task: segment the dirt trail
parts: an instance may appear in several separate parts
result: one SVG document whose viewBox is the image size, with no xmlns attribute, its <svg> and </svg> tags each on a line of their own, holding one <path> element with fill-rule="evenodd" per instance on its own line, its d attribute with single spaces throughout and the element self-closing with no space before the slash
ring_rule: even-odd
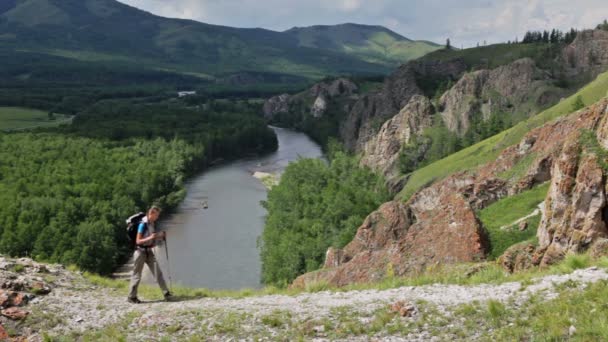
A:
<svg viewBox="0 0 608 342">
<path fill-rule="evenodd" d="M 310 319 L 311 325 L 336 320 L 336 312 L 346 310 L 363 324 L 369 323 L 376 311 L 401 301 L 417 305 L 432 306 L 441 314 L 449 315 L 452 308 L 460 304 L 496 300 L 513 305 L 520 305 L 533 294 L 541 294 L 542 298 L 549 299 L 556 295 L 554 285 L 574 281 L 581 284 L 608 279 L 608 275 L 604 270 L 593 267 L 564 275 L 551 275 L 536 279 L 525 286 L 518 282 L 495 285 L 485 284 L 472 286 L 446 285 L 439 284 L 383 290 L 367 290 L 361 291 L 304 293 L 296 296 L 272 295 L 238 299 L 222 298 L 218 299 L 210 298 L 195 299 L 176 302 L 150 302 L 137 305 L 127 304 L 124 297 L 115 290 L 91 286 L 77 276 L 54 289 L 48 296 L 38 297 L 29 305 L 30 309 L 60 315 L 62 322 L 46 331 L 52 335 L 62 335 L 99 329 L 124 320 L 129 315 L 134 318 L 128 327 L 129 340 L 159 340 L 163 336 L 170 336 L 169 340 L 177 340 L 196 334 L 209 334 L 210 330 L 217 333 L 208 338 L 212 340 L 224 340 L 217 325 L 236 324 L 242 331 L 243 340 L 251 339 L 255 336 L 272 340 L 281 336 L 280 324 L 260 323 L 269 317 L 304 322 Z M 433 340 L 430 334 L 422 329 L 405 337 L 380 336 L 382 340 Z M 321 326 L 310 327 L 318 332 L 317 340 L 323 340 L 326 335 Z M 365 341 L 369 337 L 358 337 Z M 34 341 L 41 337 L 32 336 Z M 81 284 L 75 286 L 69 282 Z"/>
</svg>

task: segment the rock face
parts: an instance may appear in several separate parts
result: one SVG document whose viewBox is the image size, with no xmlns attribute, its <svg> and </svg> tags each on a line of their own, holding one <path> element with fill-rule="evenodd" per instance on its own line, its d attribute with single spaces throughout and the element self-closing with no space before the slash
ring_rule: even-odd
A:
<svg viewBox="0 0 608 342">
<path fill-rule="evenodd" d="M 289 109 L 289 104 L 290 94 L 280 94 L 282 95 L 275 96 L 269 99 L 264 103 L 263 108 L 264 116 L 266 119 L 270 119 L 274 116 L 280 113 L 288 113 Z"/>
<path fill-rule="evenodd" d="M 608 69 L 608 31 L 600 30 L 587 30 L 578 33 L 576 38 L 569 46 L 565 48 L 562 54 L 562 59 L 565 66 L 570 69 L 571 76 L 586 72 L 590 72 L 593 77 Z"/>
<path fill-rule="evenodd" d="M 449 90 L 440 99 L 440 106 L 444 122 L 449 130 L 462 136 L 470 128 L 472 119 L 478 115 L 483 120 L 488 120 L 492 114 L 506 114 L 516 112 L 530 114 L 547 103 L 538 102 L 555 102 L 559 99 L 561 94 L 554 94 L 548 91 L 539 94 L 540 89 L 547 86 L 549 79 L 536 66 L 533 60 L 529 58 L 524 58 L 507 65 L 491 70 L 481 70 L 466 74 Z M 522 105 L 529 101 L 533 101 L 534 105 L 524 109 Z"/>
<path fill-rule="evenodd" d="M 410 141 L 413 136 L 421 134 L 424 129 L 432 126 L 432 117 L 434 109 L 431 103 L 426 97 L 419 95 L 414 95 L 405 107 L 396 115 L 383 124 L 379 132 L 364 145 L 363 152 L 362 165 L 370 167 L 380 172 L 389 177 L 397 171 L 397 164 L 402 146 Z"/>
<path fill-rule="evenodd" d="M 605 171 L 600 164 L 596 155 L 588 152 L 581 144 L 578 135 L 574 134 L 564 143 L 560 156 L 553 164 L 551 186 L 545 202 L 546 208 L 538 230 L 539 248 L 544 254 L 540 265 L 548 265 L 560 260 L 568 253 L 585 251 L 593 242 L 608 236 L 608 229 L 606 225 L 606 182 Z M 596 106 L 595 110 L 603 113 L 602 117 L 597 117 L 597 121 L 601 120 L 596 132 L 597 138 L 603 148 L 608 148 L 606 144 L 608 121 L 608 112 L 604 102 L 604 107 Z"/>
<path fill-rule="evenodd" d="M 292 111 L 291 105 L 298 108 L 303 107 L 306 112 L 316 118 L 322 117 L 328 107 L 330 101 L 336 98 L 342 98 L 350 102 L 354 102 L 357 98 L 358 86 L 350 80 L 345 78 L 339 78 L 332 81 L 317 83 L 309 89 L 295 95 L 282 94 L 271 98 L 266 101 L 263 106 L 264 117 L 270 121 L 275 116 L 282 113 L 289 113 Z M 300 113 L 290 113 L 296 115 Z"/>
<path fill-rule="evenodd" d="M 412 61 L 402 66 L 394 73 L 386 78 L 381 90 L 364 96 L 355 103 L 340 128 L 340 137 L 348 149 L 355 151 L 361 151 L 369 140 L 373 138 L 385 121 L 398 113 L 410 100 L 414 95 L 423 95 L 423 91 L 418 85 L 418 79 L 426 77 L 431 78 L 435 77 L 444 78 L 458 79 L 467 68 L 466 64 L 459 59 L 448 61 Z"/>
<path fill-rule="evenodd" d="M 512 247 L 500 260 L 510 272 L 541 263 L 546 264 L 556 261 L 569 251 L 579 251 L 588 247 L 596 240 L 608 236 L 603 216 L 606 205 L 605 194 L 606 185 L 604 172 L 593 154 L 578 155 L 581 148 L 579 136 L 583 130 L 596 130 L 599 141 L 608 141 L 608 100 L 604 100 L 586 110 L 575 113 L 530 131 L 519 144 L 505 149 L 494 161 L 482 166 L 474 172 L 458 173 L 417 192 L 405 203 L 395 201 L 384 204 L 375 212 L 368 216 L 353 240 L 343 250 L 331 250 L 331 260 L 323 270 L 301 276 L 291 286 L 298 287 L 320 280 L 339 286 L 351 283 L 375 281 L 391 273 L 397 276 L 419 273 L 431 265 L 476 261 L 484 258 L 488 247 L 484 231 L 475 214 L 479 210 L 506 196 L 515 194 L 550 180 L 551 184 L 538 233 L 541 248 L 530 250 L 529 246 Z M 529 153 L 538 156 L 521 178 L 505 180 L 497 176 L 503 172 L 512 168 Z"/>
</svg>

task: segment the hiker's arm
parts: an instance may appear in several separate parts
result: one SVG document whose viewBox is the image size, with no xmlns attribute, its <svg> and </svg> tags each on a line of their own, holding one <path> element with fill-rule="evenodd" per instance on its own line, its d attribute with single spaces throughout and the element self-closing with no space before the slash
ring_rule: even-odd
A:
<svg viewBox="0 0 608 342">
<path fill-rule="evenodd" d="M 153 233 L 149 236 L 146 238 L 144 238 L 142 233 L 138 233 L 137 235 L 136 244 L 140 245 L 150 241 L 158 240 L 162 240 L 165 238 L 166 234 L 165 232 L 162 232 L 158 233 Z"/>
<path fill-rule="evenodd" d="M 156 233 L 154 233 L 150 234 L 147 238 L 144 238 L 142 233 L 138 233 L 137 236 L 136 240 L 136 244 L 139 245 L 146 243 L 150 241 L 154 241 L 157 237 Z"/>
</svg>

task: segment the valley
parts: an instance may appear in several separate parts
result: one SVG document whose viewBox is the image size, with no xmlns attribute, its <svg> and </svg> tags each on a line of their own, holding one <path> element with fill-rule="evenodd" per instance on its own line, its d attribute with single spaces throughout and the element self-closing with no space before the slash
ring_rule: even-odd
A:
<svg viewBox="0 0 608 342">
<path fill-rule="evenodd" d="M 387 26 L 346 22 L 330 25 L 292 23 L 280 29 L 282 17 L 273 18 L 273 29 L 223 26 L 190 19 L 174 19 L 112 0 L 6 0 L 0 6 L 0 339 L 43 341 L 91 340 L 220 341 L 226 340 L 417 341 L 603 340 L 608 336 L 602 299 L 608 292 L 608 181 L 608 22 L 577 28 L 519 27 L 515 39 L 455 48 L 448 37 L 445 44 L 408 38 L 407 21 L 382 20 Z M 153 205 L 163 209 L 159 225 L 168 239 L 152 250 L 140 248 L 134 255 L 152 252 L 170 284 L 172 295 L 162 294 L 147 270 L 137 299 L 132 291 L 126 301 L 132 254 L 124 219 Z M 335 3 L 318 13 L 320 22 L 333 22 L 326 13 L 360 13 L 366 4 L 355 2 L 344 8 Z M 490 38 L 500 37 L 496 32 L 482 32 Z"/>
</svg>

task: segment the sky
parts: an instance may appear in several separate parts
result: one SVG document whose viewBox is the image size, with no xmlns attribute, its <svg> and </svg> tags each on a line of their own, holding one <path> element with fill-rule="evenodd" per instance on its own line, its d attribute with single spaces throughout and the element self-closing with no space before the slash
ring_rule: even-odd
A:
<svg viewBox="0 0 608 342">
<path fill-rule="evenodd" d="M 327 25 L 349 22 L 384 26 L 406 37 L 417 40 L 428 40 L 443 44 L 448 37 L 455 47 L 469 47 L 485 41 L 489 44 L 521 38 L 526 31 L 557 28 L 565 31 L 571 28 L 592 28 L 608 17 L 608 0 L 510 0 L 506 1 L 490 0 L 288 0 L 118 0 L 161 16 L 198 20 L 206 23 L 238 27 L 258 27 L 280 31 L 296 26 Z"/>
</svg>

